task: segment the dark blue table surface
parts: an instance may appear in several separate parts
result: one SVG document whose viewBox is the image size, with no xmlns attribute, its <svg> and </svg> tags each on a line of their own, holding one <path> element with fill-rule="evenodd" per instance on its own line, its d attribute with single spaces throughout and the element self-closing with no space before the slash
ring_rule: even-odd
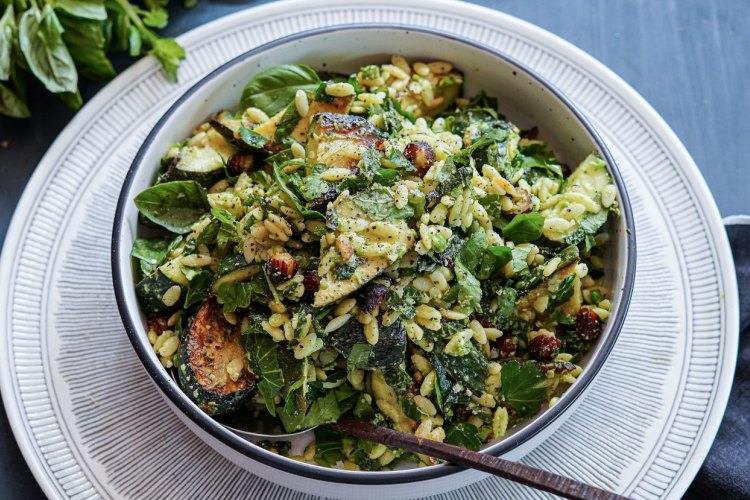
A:
<svg viewBox="0 0 750 500">
<path fill-rule="evenodd" d="M 750 177 L 744 148 L 750 135 L 750 92 L 746 91 L 750 75 L 750 28 L 750 3 L 746 0 L 726 0 L 719 2 L 700 0 L 481 0 L 474 3 L 492 7 L 539 25 L 580 47 L 607 65 L 645 97 L 672 127 L 694 158 L 713 193 L 722 215 L 750 213 Z M 30 90 L 33 120 L 15 121 L 0 116 L 0 245 L 4 241 L 6 230 L 18 199 L 34 168 L 52 142 L 74 115 L 58 101 L 33 84 Z M 16 445 L 4 412 L 0 411 L 0 498 L 37 498 L 42 496 Z M 264 1 L 201 0 L 197 7 L 187 12 L 174 3 L 166 33 L 175 36 L 203 23 L 247 7 L 268 2 Z M 81 89 L 85 100 L 94 95 L 102 85 L 84 84 Z M 115 66 L 121 70 L 132 62 L 126 56 L 115 59 Z M 688 496 L 701 497 L 699 488 L 692 488 Z"/>
</svg>

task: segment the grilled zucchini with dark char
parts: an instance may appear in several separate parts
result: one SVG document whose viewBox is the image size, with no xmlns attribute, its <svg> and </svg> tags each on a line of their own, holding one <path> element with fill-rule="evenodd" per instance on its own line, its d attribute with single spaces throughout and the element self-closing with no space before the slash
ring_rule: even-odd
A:
<svg viewBox="0 0 750 500">
<path fill-rule="evenodd" d="M 240 342 L 240 329 L 225 320 L 220 306 L 212 299 L 204 302 L 190 322 L 188 329 L 180 344 L 178 368 L 179 383 L 184 391 L 202 410 L 211 415 L 225 414 L 234 410 L 254 392 L 256 376 L 249 370 L 244 349 Z"/>
<path fill-rule="evenodd" d="M 308 133 L 307 154 L 307 162 L 312 163 L 321 163 L 333 167 L 343 167 L 352 169 L 357 166 L 364 152 L 373 148 L 375 143 L 380 137 L 378 130 L 367 120 L 358 116 L 346 115 L 331 113 L 317 113 L 312 119 Z"/>
</svg>

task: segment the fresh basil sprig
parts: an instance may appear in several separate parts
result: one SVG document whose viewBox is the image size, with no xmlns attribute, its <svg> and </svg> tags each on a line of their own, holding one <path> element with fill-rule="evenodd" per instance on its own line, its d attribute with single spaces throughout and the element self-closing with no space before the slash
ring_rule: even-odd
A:
<svg viewBox="0 0 750 500">
<path fill-rule="evenodd" d="M 178 68 L 185 55 L 183 48 L 173 38 L 160 38 L 153 30 L 165 27 L 168 21 L 167 5 L 170 0 L 145 0 L 142 5 L 122 0 L 0 0 L 0 114 L 16 118 L 28 118 L 31 114 L 27 102 L 25 74 L 29 74 L 41 82 L 47 90 L 59 96 L 64 103 L 74 110 L 83 105 L 78 86 L 81 77 L 99 82 L 111 80 L 116 74 L 107 54 L 114 52 L 127 52 L 134 57 L 144 54 L 153 56 L 160 62 L 169 80 L 176 81 Z M 185 7 L 195 5 L 195 0 L 185 0 Z"/>
</svg>

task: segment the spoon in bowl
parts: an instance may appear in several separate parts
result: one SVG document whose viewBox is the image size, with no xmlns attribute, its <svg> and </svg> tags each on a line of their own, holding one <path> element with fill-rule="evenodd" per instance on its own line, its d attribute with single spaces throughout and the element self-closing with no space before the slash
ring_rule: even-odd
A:
<svg viewBox="0 0 750 500">
<path fill-rule="evenodd" d="M 345 418 L 324 427 L 359 438 L 447 461 L 455 464 L 489 473 L 543 491 L 571 499 L 623 499 L 627 498 L 609 491 L 553 473 L 519 463 L 445 443 L 438 442 L 353 419 Z M 314 438 L 313 428 L 293 433 L 285 433 L 277 420 L 269 415 L 264 407 L 258 407 L 254 412 L 253 418 L 234 418 L 230 415 L 216 418 L 222 425 L 240 436 L 252 442 L 263 441 L 292 441 L 292 451 L 300 454 Z M 248 422 L 252 422 L 252 429 L 248 427 Z"/>
</svg>

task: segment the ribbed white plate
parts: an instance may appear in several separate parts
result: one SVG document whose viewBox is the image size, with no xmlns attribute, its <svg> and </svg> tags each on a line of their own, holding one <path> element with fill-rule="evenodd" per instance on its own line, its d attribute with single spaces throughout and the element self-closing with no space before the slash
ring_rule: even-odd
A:
<svg viewBox="0 0 750 500">
<path fill-rule="evenodd" d="M 581 51 L 545 31 L 501 13 L 461 3 L 421 0 L 381 0 L 370 5 L 350 0 L 296 0 L 257 7 L 216 21 L 180 37 L 189 54 L 180 72 L 181 84 L 168 84 L 154 61 L 142 60 L 110 84 L 77 115 L 46 154 L 25 191 L 8 232 L 0 266 L 0 327 L 6 333 L 0 344 L 0 381 L 5 407 L 23 454 L 44 491 L 51 497 L 224 498 L 270 498 L 303 496 L 258 478 L 227 462 L 188 431 L 166 406 L 140 366 L 121 325 L 112 290 L 109 251 L 113 213 L 122 180 L 141 140 L 169 104 L 195 81 L 220 64 L 254 46 L 303 29 L 357 22 L 391 22 L 429 26 L 497 47 L 530 66 L 566 93 L 590 118 L 612 150 L 625 177 L 634 207 L 638 237 L 638 263 L 635 290 L 626 325 L 608 362 L 572 418 L 523 461 L 637 497 L 679 497 L 688 486 L 707 453 L 722 418 L 733 376 L 738 342 L 738 303 L 733 261 L 717 209 L 699 171 L 678 139 L 649 105 L 613 73 Z M 504 498 L 535 494 L 498 479 L 489 478 L 451 494 L 455 498 Z M 415 485 L 415 495 L 440 494 Z"/>
</svg>

